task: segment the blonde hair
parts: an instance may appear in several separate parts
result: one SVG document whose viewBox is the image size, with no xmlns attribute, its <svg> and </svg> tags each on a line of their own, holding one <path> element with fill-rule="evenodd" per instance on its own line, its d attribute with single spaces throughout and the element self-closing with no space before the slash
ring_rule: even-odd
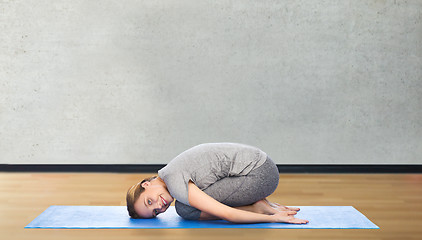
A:
<svg viewBox="0 0 422 240">
<path fill-rule="evenodd" d="M 143 182 L 155 180 L 154 179 L 158 177 L 156 176 L 152 176 L 154 177 L 147 178 L 130 187 L 127 192 L 126 198 L 128 214 L 132 218 L 136 219 L 143 218 L 137 214 L 134 207 L 135 202 L 137 201 L 141 193 L 145 191 L 145 188 L 141 186 Z"/>
</svg>

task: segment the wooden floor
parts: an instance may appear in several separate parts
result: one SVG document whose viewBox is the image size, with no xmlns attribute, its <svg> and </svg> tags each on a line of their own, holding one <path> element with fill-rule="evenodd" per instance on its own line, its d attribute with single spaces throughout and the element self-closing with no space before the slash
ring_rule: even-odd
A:
<svg viewBox="0 0 422 240">
<path fill-rule="evenodd" d="M 296 230 L 292 229 L 166 229 L 162 230 L 124 229 L 105 229 L 101 230 L 89 229 L 24 229 L 25 226 L 51 205 L 125 205 L 125 194 L 130 185 L 151 174 L 75 173 L 6 173 L 2 172 L 0 176 L 0 239 L 8 240 L 41 239 L 45 240 L 70 239 L 193 239 L 231 239 L 369 239 L 418 239 L 422 239 L 422 174 L 281 174 L 279 187 L 275 193 L 268 198 L 272 201 L 287 205 L 298 206 L 351 205 L 358 209 L 381 229 L 352 229 L 345 230 L 309 229 Z"/>
</svg>

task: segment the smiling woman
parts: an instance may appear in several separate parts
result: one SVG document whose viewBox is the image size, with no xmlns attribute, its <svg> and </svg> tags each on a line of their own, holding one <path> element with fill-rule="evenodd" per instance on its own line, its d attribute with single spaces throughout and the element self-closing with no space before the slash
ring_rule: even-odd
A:
<svg viewBox="0 0 422 240">
<path fill-rule="evenodd" d="M 134 185 L 128 190 L 126 198 L 129 215 L 133 218 L 150 218 L 155 217 L 159 214 L 166 211 L 176 197 L 175 207 L 178 214 L 185 219 L 198 220 L 224 219 L 231 222 L 242 223 L 267 222 L 279 222 L 303 224 L 309 221 L 295 218 L 294 215 L 301 209 L 295 208 L 290 208 L 269 202 L 266 198 L 274 192 L 278 185 L 279 175 L 277 167 L 267 154 L 258 148 L 243 144 L 235 143 L 207 143 L 190 148 L 177 156 L 164 167 L 158 171 L 158 175 L 144 180 Z"/>
</svg>

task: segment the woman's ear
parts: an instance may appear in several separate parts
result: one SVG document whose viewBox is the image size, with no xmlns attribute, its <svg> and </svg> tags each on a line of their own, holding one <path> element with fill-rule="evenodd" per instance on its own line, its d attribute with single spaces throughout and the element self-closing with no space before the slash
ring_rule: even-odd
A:
<svg viewBox="0 0 422 240">
<path fill-rule="evenodd" d="M 146 181 L 140 185 L 144 188 L 147 187 L 148 187 L 152 184 L 151 183 L 150 181 Z"/>
</svg>

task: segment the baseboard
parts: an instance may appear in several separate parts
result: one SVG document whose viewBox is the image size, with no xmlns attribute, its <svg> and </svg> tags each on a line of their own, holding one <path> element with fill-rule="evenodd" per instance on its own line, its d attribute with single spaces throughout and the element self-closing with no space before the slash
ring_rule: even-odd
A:
<svg viewBox="0 0 422 240">
<path fill-rule="evenodd" d="M 103 172 L 126 173 L 154 173 L 166 165 L 162 164 L 156 165 L 148 164 L 0 164 L 0 172 Z M 380 165 L 376 164 L 372 165 L 351 165 L 317 164 L 311 165 L 307 164 L 299 165 L 277 164 L 280 173 L 422 173 L 422 164 L 418 165 Z"/>
</svg>

